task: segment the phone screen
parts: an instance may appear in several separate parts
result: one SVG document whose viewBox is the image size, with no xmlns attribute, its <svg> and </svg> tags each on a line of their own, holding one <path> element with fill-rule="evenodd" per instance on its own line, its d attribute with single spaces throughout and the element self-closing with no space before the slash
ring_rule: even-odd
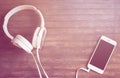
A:
<svg viewBox="0 0 120 78">
<path fill-rule="evenodd" d="M 101 69 L 104 69 L 106 64 L 107 64 L 107 60 L 108 61 L 111 54 L 114 48 L 114 45 L 111 44 L 103 40 L 100 40 L 99 44 L 98 45 L 92 58 L 90 62 L 90 64 L 91 64 Z"/>
</svg>

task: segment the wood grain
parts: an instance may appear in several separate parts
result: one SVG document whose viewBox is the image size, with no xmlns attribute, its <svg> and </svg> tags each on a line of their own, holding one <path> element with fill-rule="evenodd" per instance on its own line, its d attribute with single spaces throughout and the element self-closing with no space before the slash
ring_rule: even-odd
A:
<svg viewBox="0 0 120 78">
<path fill-rule="evenodd" d="M 50 78 L 75 78 L 75 72 L 77 68 L 82 67 L 86 67 L 87 64 L 95 47 L 100 36 L 103 35 L 107 36 L 117 41 L 119 43 L 118 44 L 108 65 L 104 74 L 100 75 L 94 72 L 87 73 L 82 71 L 79 72 L 79 78 L 119 78 L 120 76 L 120 50 L 119 52 L 120 44 L 119 46 L 120 40 L 120 8 L 120 1 L 118 0 L 51 0 L 53 1 L 47 0 L 0 0 L 0 78 L 39 78 L 39 76 L 34 62 L 31 55 L 28 54 L 21 49 L 18 48 L 13 45 L 12 44 L 3 31 L 2 26 L 4 19 L 4 17 L 8 11 L 15 7 L 19 5 L 26 4 L 30 4 L 35 6 L 39 9 L 40 9 L 44 16 L 45 20 L 45 25 L 47 29 L 47 35 L 45 41 L 45 43 L 40 53 L 41 60 L 44 67 Z M 31 42 L 32 41 L 32 37 L 35 29 L 40 23 L 39 24 L 40 19 L 38 17 L 35 12 L 31 11 L 27 10 L 29 11 L 23 11 L 16 14 L 10 19 L 9 26 L 8 25 L 10 33 L 13 35 L 21 34 Z"/>
</svg>

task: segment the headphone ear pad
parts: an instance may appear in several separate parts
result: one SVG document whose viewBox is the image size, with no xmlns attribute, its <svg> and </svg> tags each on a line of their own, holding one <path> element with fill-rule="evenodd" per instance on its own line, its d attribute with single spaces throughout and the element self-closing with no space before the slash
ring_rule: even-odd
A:
<svg viewBox="0 0 120 78">
<path fill-rule="evenodd" d="M 14 41 L 12 41 L 14 45 L 18 47 L 23 49 L 24 50 L 29 53 L 31 53 L 31 52 L 33 48 L 30 42 L 22 36 L 21 35 L 17 35 L 13 40 Z"/>
<path fill-rule="evenodd" d="M 38 26 L 34 32 L 33 38 L 32 41 L 32 46 L 35 48 L 37 48 L 37 38 L 40 30 L 40 26 L 39 28 Z"/>
<path fill-rule="evenodd" d="M 37 47 L 40 48 L 42 47 L 46 34 L 46 28 L 42 28 L 39 33 L 38 37 L 37 38 Z"/>
<path fill-rule="evenodd" d="M 34 34 L 32 44 L 34 48 L 40 48 L 41 47 L 46 35 L 46 28 L 42 27 L 44 28 L 37 27 Z"/>
</svg>

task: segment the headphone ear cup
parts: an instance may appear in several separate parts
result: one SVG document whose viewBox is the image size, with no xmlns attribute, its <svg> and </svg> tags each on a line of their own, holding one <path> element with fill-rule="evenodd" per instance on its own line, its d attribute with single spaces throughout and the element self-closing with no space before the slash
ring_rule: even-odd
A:
<svg viewBox="0 0 120 78">
<path fill-rule="evenodd" d="M 37 27 L 34 34 L 32 42 L 32 44 L 34 48 L 40 48 L 42 45 L 44 41 L 46 34 L 46 28 L 42 27 L 44 28 Z"/>
<path fill-rule="evenodd" d="M 32 46 L 35 48 L 37 48 L 37 38 L 40 30 L 40 26 L 39 28 L 38 26 L 34 32 L 33 38 L 32 41 Z"/>
<path fill-rule="evenodd" d="M 22 36 L 21 35 L 17 35 L 13 40 L 14 41 L 12 41 L 14 45 L 25 50 L 26 52 L 31 53 L 31 52 L 33 48 L 30 42 Z"/>
<path fill-rule="evenodd" d="M 46 28 L 42 28 L 39 33 L 37 39 L 37 48 L 41 48 L 43 44 L 46 34 Z"/>
</svg>

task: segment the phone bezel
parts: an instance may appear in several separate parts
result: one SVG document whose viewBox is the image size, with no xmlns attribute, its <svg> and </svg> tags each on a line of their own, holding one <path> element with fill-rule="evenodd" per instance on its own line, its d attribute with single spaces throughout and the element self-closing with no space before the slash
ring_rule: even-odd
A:
<svg viewBox="0 0 120 78">
<path fill-rule="evenodd" d="M 105 36 L 101 36 L 101 37 L 98 42 L 96 47 L 91 57 L 89 62 L 88 63 L 87 67 L 92 70 L 98 73 L 103 74 L 110 59 L 117 44 L 117 42 Z M 101 69 L 91 64 L 90 63 L 94 55 L 99 44 L 101 40 L 102 40 L 114 46 L 113 50 L 112 51 L 106 64 L 104 68 L 105 69 Z"/>
</svg>

